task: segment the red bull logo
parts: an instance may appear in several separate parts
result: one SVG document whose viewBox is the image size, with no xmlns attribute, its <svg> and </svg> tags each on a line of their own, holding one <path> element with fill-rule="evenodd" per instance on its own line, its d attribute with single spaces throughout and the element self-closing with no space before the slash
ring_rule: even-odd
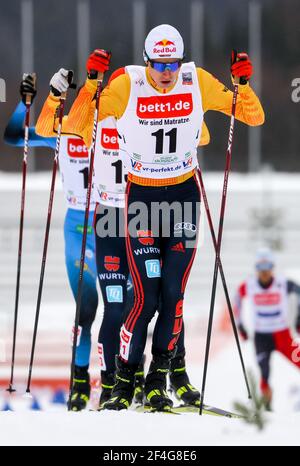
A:
<svg viewBox="0 0 300 466">
<path fill-rule="evenodd" d="M 155 43 L 155 46 L 164 46 L 162 47 L 171 45 L 175 46 L 175 43 L 166 39 L 164 39 Z"/>
<path fill-rule="evenodd" d="M 176 46 L 174 42 L 166 39 L 164 39 L 155 43 L 153 48 L 153 52 L 154 54 L 158 54 L 159 57 L 168 57 L 172 54 L 176 52 Z"/>
<path fill-rule="evenodd" d="M 104 261 L 104 266 L 107 271 L 111 272 L 115 272 L 119 270 L 120 266 L 120 259 L 119 257 L 111 256 L 105 256 Z"/>
<path fill-rule="evenodd" d="M 140 230 L 136 232 L 140 243 L 145 246 L 152 246 L 154 243 L 153 232 L 150 230 Z"/>
</svg>

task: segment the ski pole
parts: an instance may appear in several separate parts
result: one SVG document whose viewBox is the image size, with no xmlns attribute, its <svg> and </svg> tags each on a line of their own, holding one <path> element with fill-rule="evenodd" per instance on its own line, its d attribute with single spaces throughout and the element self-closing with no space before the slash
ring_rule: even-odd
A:
<svg viewBox="0 0 300 466">
<path fill-rule="evenodd" d="M 224 291 L 227 305 L 235 338 L 242 367 L 243 372 L 247 390 L 249 399 L 251 399 L 251 393 L 247 375 L 244 362 L 239 339 L 238 333 L 235 321 L 232 307 L 227 285 L 223 268 L 220 256 L 218 265 L 220 273 Z M 217 253 L 217 243 L 213 224 L 211 216 L 206 192 L 201 171 L 199 167 L 198 170 L 197 169 L 201 190 L 210 230 L 215 251 Z"/>
<path fill-rule="evenodd" d="M 93 127 L 91 151 L 90 152 L 90 159 L 87 191 L 85 213 L 83 233 L 81 253 L 78 286 L 77 292 L 76 307 L 74 329 L 72 345 L 72 353 L 69 388 L 68 410 L 71 411 L 71 401 L 73 393 L 73 383 L 75 368 L 75 362 L 77 345 L 79 321 L 83 287 L 83 279 L 85 259 L 86 246 L 89 215 L 90 204 L 92 188 L 92 182 L 95 152 L 96 148 L 96 140 L 98 124 L 98 119 L 100 103 L 100 96 L 102 88 L 103 77 L 103 73 L 97 72 L 97 86 L 95 102 L 95 107 Z"/>
<path fill-rule="evenodd" d="M 60 97 L 60 101 L 58 111 L 58 121 L 59 121 L 57 134 L 56 145 L 53 163 L 52 176 L 49 199 L 46 225 L 42 258 L 37 301 L 34 327 L 32 344 L 29 368 L 28 378 L 26 392 L 28 395 L 30 392 L 30 388 L 32 373 L 36 340 L 39 318 L 42 295 L 44 276 L 47 254 L 49 236 L 53 204 L 56 177 L 60 147 L 64 110 L 67 92 L 63 92 Z M 71 84 L 73 76 L 73 72 L 69 71 L 68 80 Z M 74 88 L 74 83 L 69 85 Z"/>
<path fill-rule="evenodd" d="M 219 222 L 218 236 L 215 261 L 212 286 L 209 319 L 207 334 L 204 366 L 202 384 L 200 403 L 200 409 L 199 414 L 202 415 L 204 399 L 207 371 L 210 346 L 214 309 L 219 264 L 220 258 L 221 243 L 222 239 L 224 219 L 226 203 L 228 182 L 231 163 L 232 146 L 234 130 L 235 114 L 238 91 L 238 85 L 235 81 L 234 88 L 229 133 L 226 157 L 226 161 L 222 194 L 222 198 Z"/>
<path fill-rule="evenodd" d="M 16 391 L 13 387 L 14 377 L 15 355 L 18 317 L 19 299 L 19 295 L 21 271 L 22 256 L 23 236 L 24 223 L 25 205 L 26 186 L 27 164 L 28 151 L 29 133 L 30 111 L 32 100 L 31 94 L 26 94 L 26 98 L 25 102 L 26 108 L 24 130 L 24 144 L 22 168 L 22 179 L 21 202 L 19 230 L 18 253 L 17 270 L 17 274 L 15 296 L 14 322 L 13 329 L 13 342 L 12 346 L 11 369 L 10 382 L 7 391 L 11 393 Z M 31 74 L 34 84 L 36 79 L 36 73 Z M 23 73 L 23 81 L 29 75 Z"/>
</svg>

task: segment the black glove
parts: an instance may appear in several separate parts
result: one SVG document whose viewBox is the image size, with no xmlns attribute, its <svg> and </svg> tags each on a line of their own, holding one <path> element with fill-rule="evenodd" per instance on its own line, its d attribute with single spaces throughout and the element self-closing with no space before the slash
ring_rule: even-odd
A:
<svg viewBox="0 0 300 466">
<path fill-rule="evenodd" d="M 23 103 L 26 104 L 26 99 L 27 95 L 31 95 L 31 105 L 37 93 L 37 91 L 35 85 L 35 79 L 33 75 L 29 74 L 25 75 L 20 85 L 20 92 L 22 99 Z"/>
<path fill-rule="evenodd" d="M 241 337 L 244 341 L 248 340 L 248 334 L 244 326 L 242 325 L 244 324 L 239 324 L 238 329 Z"/>
</svg>

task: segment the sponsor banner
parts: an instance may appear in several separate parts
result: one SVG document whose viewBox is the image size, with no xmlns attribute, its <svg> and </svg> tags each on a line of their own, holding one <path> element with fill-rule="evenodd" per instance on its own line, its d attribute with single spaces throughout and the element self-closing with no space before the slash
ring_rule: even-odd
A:
<svg viewBox="0 0 300 466">
<path fill-rule="evenodd" d="M 259 306 L 270 306 L 277 305 L 280 303 L 281 297 L 280 293 L 275 293 L 269 293 L 255 294 L 254 297 L 255 304 Z"/>
<path fill-rule="evenodd" d="M 191 114 L 193 110 L 193 102 L 191 93 L 184 94 L 179 94 L 164 96 L 138 97 L 137 102 L 137 115 L 139 118 L 148 119 L 164 118 L 173 117 L 182 117 L 187 116 Z"/>
</svg>

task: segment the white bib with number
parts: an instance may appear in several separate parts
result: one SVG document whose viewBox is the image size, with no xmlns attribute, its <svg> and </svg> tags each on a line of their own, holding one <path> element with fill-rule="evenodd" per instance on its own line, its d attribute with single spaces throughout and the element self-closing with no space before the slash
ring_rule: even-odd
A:
<svg viewBox="0 0 300 466">
<path fill-rule="evenodd" d="M 84 210 L 86 205 L 86 200 L 88 181 L 89 159 L 89 152 L 82 139 L 75 136 L 68 136 L 62 135 L 61 137 L 59 157 L 59 164 L 64 193 L 68 208 L 79 210 Z M 91 198 L 90 210 L 94 210 L 95 206 L 95 202 Z"/>
<path fill-rule="evenodd" d="M 288 328 L 288 313 L 287 282 L 284 277 L 274 277 L 273 282 L 269 288 L 265 289 L 261 287 L 256 277 L 250 277 L 247 282 L 247 293 L 255 322 L 254 323 L 255 331 L 263 333 L 268 333 L 282 330 Z"/>
<path fill-rule="evenodd" d="M 127 177 L 127 171 L 124 166 L 119 153 L 119 149 L 118 134 L 116 126 L 116 121 L 112 116 L 98 123 L 96 142 L 96 149 L 94 162 L 93 185 L 93 195 L 94 201 L 106 205 L 115 207 L 124 208 L 125 204 L 124 196 Z"/>
<path fill-rule="evenodd" d="M 146 75 L 146 68 L 141 66 L 127 66 L 126 70 L 131 79 L 131 90 L 128 104 L 124 113 L 117 123 L 118 131 L 121 137 L 119 141 L 121 153 L 125 164 L 129 172 L 137 176 L 151 178 L 166 178 L 179 176 L 187 173 L 197 166 L 197 148 L 201 135 L 203 116 L 202 101 L 195 64 L 191 62 L 182 65 L 179 72 L 177 82 L 173 89 L 165 94 L 159 93 L 148 83 Z"/>
</svg>

